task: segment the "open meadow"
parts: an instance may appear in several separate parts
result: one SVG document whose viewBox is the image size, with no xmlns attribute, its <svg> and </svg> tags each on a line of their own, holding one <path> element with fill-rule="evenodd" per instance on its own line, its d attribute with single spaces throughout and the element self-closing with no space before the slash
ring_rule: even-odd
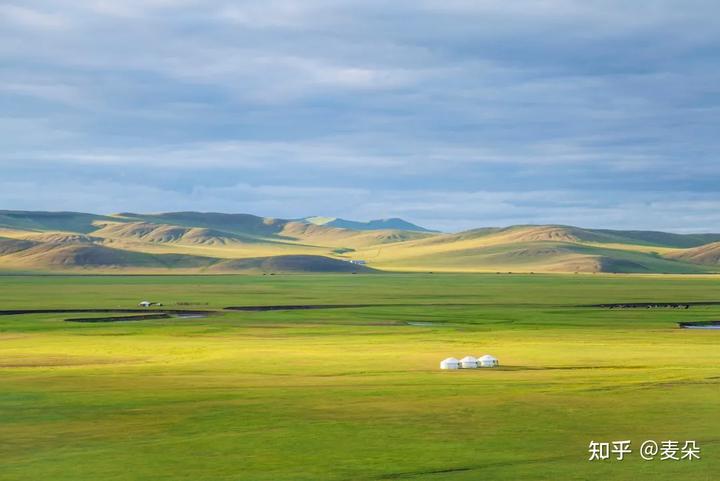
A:
<svg viewBox="0 0 720 481">
<path fill-rule="evenodd" d="M 712 276 L 425 274 L 330 275 L 216 276 L 0 276 L 0 309 L 134 309 L 142 299 L 164 303 L 164 308 L 219 311 L 228 306 L 307 305 L 358 305 L 346 308 L 215 312 L 205 317 L 151 319 L 126 322 L 64 322 L 67 318 L 102 317 L 107 314 L 47 313 L 0 315 L 0 481 L 306 481 L 419 480 L 440 481 L 596 480 L 711 481 L 720 473 L 720 330 L 680 330 L 677 322 L 720 319 L 720 305 L 695 305 L 688 309 L 605 309 L 586 305 L 621 302 L 720 302 L 720 278 Z M 642 461 L 637 450 L 644 440 L 695 440 L 702 449 L 700 461 Z M 633 452 L 624 460 L 587 461 L 589 441 L 631 440 Z M 502 365 L 494 369 L 440 371 L 437 363 L 445 357 L 494 354 Z"/>
</svg>

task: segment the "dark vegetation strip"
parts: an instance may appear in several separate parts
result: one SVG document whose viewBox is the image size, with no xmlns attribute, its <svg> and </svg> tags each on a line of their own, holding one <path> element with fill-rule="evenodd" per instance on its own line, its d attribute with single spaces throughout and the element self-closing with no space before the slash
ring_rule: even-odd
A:
<svg viewBox="0 0 720 481">
<path fill-rule="evenodd" d="M 117 316 L 113 317 L 91 318 L 72 318 L 64 319 L 65 322 L 93 323 L 137 321 L 155 319 L 167 319 L 173 317 L 169 314 L 165 313 L 158 313 L 156 314 L 137 315 L 129 316 Z"/>
<path fill-rule="evenodd" d="M 720 320 L 710 320 L 708 321 L 702 321 L 682 322 L 678 322 L 679 327 L 683 328 L 692 327 L 699 327 L 716 326 L 720 326 Z"/>
<path fill-rule="evenodd" d="M 639 302 L 621 303 L 605 304 L 583 305 L 576 307 L 586 307 L 598 308 L 619 309 L 646 308 L 663 308 L 688 309 L 693 306 L 699 306 L 720 305 L 720 302 L 716 301 L 698 301 L 694 302 L 673 302 L 669 303 L 647 302 Z"/>
<path fill-rule="evenodd" d="M 478 468 L 463 467 L 458 468 L 451 468 L 413 472 L 393 473 L 382 475 L 379 479 L 387 480 L 407 478 L 420 476 L 431 475 L 435 475 L 448 474 L 472 471 Z"/>
<path fill-rule="evenodd" d="M 554 456 L 537 459 L 514 460 L 490 462 L 471 466 L 444 468 L 446 469 L 426 470 L 411 472 L 406 472 L 390 473 L 381 475 L 375 479 L 383 480 L 410 479 L 420 477 L 427 480 L 429 476 L 458 473 L 474 471 L 478 471 L 489 468 L 506 467 L 513 467 L 523 465 L 541 464 L 564 460 L 573 459 L 572 455 L 563 455 L 561 456 Z"/>
</svg>

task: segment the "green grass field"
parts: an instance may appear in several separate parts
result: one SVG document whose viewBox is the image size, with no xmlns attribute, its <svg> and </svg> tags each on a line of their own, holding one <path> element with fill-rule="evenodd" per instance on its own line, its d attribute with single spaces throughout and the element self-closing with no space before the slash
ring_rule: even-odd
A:
<svg viewBox="0 0 720 481">
<path fill-rule="evenodd" d="M 225 313 L 203 319 L 168 319 L 113 323 L 63 323 L 71 314 L 0 315 L 0 479 L 4 481 L 190 481 L 447 480 L 452 481 L 585 480 L 712 481 L 720 472 L 720 331 L 678 330 L 677 321 L 720 319 L 720 306 L 695 307 L 689 310 L 653 309 L 611 310 L 577 306 L 605 302 L 720 301 L 720 278 L 666 276 L 418 274 L 309 276 L 34 276 L 0 277 L 0 309 L 79 308 L 133 308 L 142 298 L 162 302 L 169 308 L 211 309 L 242 305 L 309 304 L 379 304 L 374 307 L 318 310 Z M 700 461 L 641 461 L 636 449 L 645 440 L 696 440 L 702 449 Z M 589 441 L 633 440 L 633 452 L 625 461 L 588 462 Z M 440 359 L 487 353 L 499 357 L 502 368 L 445 372 L 438 369 Z"/>
</svg>

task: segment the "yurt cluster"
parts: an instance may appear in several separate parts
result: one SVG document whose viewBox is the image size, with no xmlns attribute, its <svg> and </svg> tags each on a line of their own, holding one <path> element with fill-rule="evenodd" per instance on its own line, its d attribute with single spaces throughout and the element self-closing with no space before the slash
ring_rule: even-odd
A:
<svg viewBox="0 0 720 481">
<path fill-rule="evenodd" d="M 439 367 L 443 370 L 465 369 L 486 368 L 498 367 L 499 363 L 498 359 L 488 354 L 487 354 L 477 358 L 470 356 L 466 356 L 459 360 L 453 357 L 442 360 Z"/>
</svg>

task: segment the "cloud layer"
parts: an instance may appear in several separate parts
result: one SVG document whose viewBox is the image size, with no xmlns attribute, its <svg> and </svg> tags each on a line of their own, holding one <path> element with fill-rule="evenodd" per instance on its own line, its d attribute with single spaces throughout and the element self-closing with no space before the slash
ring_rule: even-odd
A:
<svg viewBox="0 0 720 481">
<path fill-rule="evenodd" d="M 712 1 L 496 1 L 432 0 L 387 2 L 350 0 L 341 2 L 327 0 L 240 2 L 177 0 L 58 1 L 28 0 L 0 5 L 0 59 L 0 113 L 0 208 L 63 209 L 94 211 L 204 209 L 289 217 L 319 214 L 366 218 L 398 216 L 432 227 L 454 230 L 476 226 L 549 222 L 601 227 L 661 228 L 671 230 L 718 230 L 720 79 L 720 36 L 715 23 L 720 8 Z"/>
</svg>

